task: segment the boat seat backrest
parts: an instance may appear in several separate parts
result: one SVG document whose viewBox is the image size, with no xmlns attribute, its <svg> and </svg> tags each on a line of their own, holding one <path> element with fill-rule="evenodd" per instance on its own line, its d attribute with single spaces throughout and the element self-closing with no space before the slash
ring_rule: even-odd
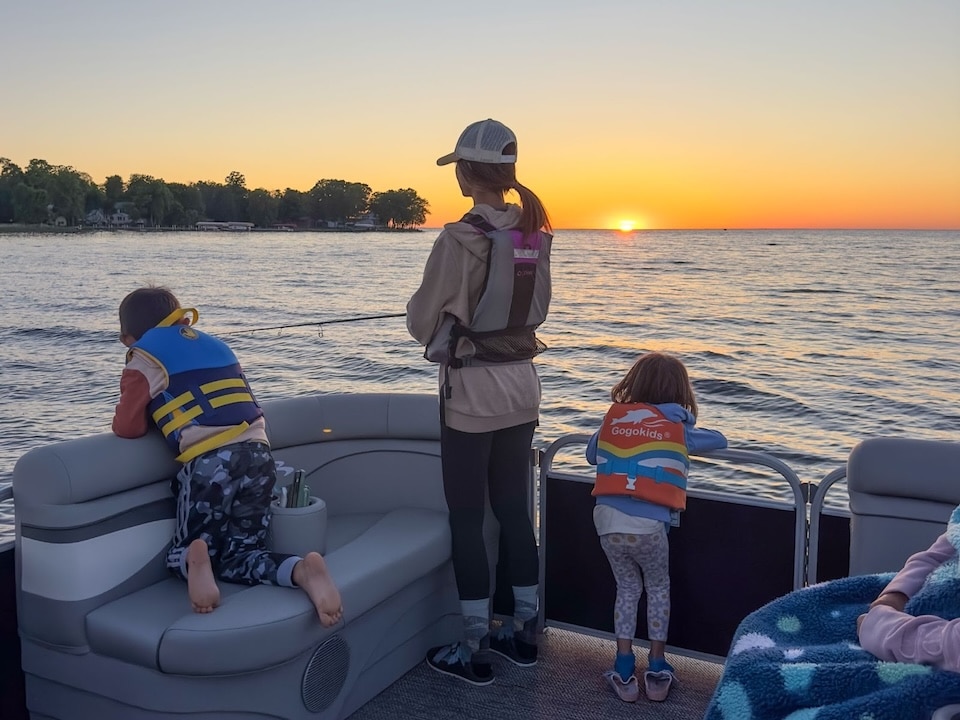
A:
<svg viewBox="0 0 960 720">
<path fill-rule="evenodd" d="M 911 554 L 927 548 L 943 532 L 950 514 L 960 503 L 960 443 L 899 438 L 874 438 L 859 443 L 848 456 L 847 479 L 851 517 L 850 575 L 898 571 Z"/>
<path fill-rule="evenodd" d="M 399 507 L 414 507 L 447 512 L 446 502 L 438 487 L 435 469 L 439 439 L 439 405 L 437 399 L 428 395 L 380 394 L 304 396 L 275 401 L 265 406 L 268 433 L 275 457 L 286 465 L 308 470 L 306 480 L 312 494 L 323 498 L 331 515 L 382 512 Z M 384 476 L 384 468 L 389 468 L 389 477 Z"/>
<path fill-rule="evenodd" d="M 14 469 L 14 487 L 18 514 L 23 510 L 34 511 L 45 505 L 61 506 L 78 504 L 149 486 L 158 482 L 168 483 L 180 468 L 157 431 L 153 430 L 141 439 L 125 440 L 106 433 L 34 448 L 19 459 Z M 303 396 L 264 403 L 268 434 L 274 453 L 282 458 L 291 454 L 282 450 L 321 443 L 389 439 L 439 441 L 438 404 L 427 395 L 366 395 L 328 395 Z"/>
<path fill-rule="evenodd" d="M 95 608 L 168 578 L 163 559 L 174 531 L 175 502 L 169 485 L 179 468 L 158 432 L 131 441 L 106 433 L 33 448 L 18 460 L 13 472 L 18 561 L 19 619 L 22 633 L 51 644 L 81 649 L 88 643 L 83 619 Z M 383 514 L 397 508 L 417 508 L 447 512 L 439 476 L 439 418 L 437 398 L 427 395 L 355 394 L 302 396 L 263 403 L 270 443 L 278 460 L 297 468 L 307 469 L 311 493 L 325 499 L 330 515 L 358 513 Z"/>
</svg>

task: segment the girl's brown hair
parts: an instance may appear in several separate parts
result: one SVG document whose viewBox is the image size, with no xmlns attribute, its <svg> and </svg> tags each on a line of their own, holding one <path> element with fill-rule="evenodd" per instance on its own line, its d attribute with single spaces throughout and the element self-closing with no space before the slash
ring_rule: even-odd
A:
<svg viewBox="0 0 960 720">
<path fill-rule="evenodd" d="M 687 409 L 695 418 L 699 412 L 693 388 L 686 369 L 682 362 L 673 356 L 657 352 L 641 355 L 622 380 L 614 386 L 611 392 L 611 400 L 616 403 L 641 403 L 654 404 L 675 403 Z"/>
<path fill-rule="evenodd" d="M 551 233 L 552 229 L 545 207 L 534 192 L 516 180 L 516 165 L 512 163 L 495 164 L 458 160 L 457 165 L 461 174 L 472 186 L 493 192 L 504 193 L 510 190 L 516 191 L 520 198 L 522 209 L 520 229 L 525 235 L 532 235 L 542 228 Z M 502 152 L 507 155 L 516 153 L 515 143 L 510 143 Z"/>
</svg>

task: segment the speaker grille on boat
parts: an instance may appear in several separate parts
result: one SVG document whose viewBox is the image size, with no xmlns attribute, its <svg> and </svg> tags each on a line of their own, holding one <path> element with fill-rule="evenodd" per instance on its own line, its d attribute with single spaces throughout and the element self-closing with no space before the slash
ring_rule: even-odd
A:
<svg viewBox="0 0 960 720">
<path fill-rule="evenodd" d="M 305 707 L 312 712 L 321 712 L 330 706 L 343 688 L 349 669 L 349 646 L 339 635 L 335 635 L 319 646 L 309 661 L 305 671 L 302 683 L 302 696 Z"/>
</svg>

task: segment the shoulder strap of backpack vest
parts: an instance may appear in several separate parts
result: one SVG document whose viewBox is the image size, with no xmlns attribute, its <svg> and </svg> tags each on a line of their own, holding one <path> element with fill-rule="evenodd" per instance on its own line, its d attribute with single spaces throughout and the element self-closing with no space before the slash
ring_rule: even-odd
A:
<svg viewBox="0 0 960 720">
<path fill-rule="evenodd" d="M 477 214 L 467 213 L 462 217 L 460 221 L 471 225 L 486 234 L 498 230 L 494 226 L 481 216 Z"/>
</svg>

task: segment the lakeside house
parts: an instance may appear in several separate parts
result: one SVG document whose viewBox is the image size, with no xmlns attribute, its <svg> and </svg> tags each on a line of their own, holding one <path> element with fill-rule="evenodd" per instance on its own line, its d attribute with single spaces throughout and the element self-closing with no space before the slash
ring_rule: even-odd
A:
<svg viewBox="0 0 960 720">
<path fill-rule="evenodd" d="M 255 223 L 232 221 L 225 222 L 211 221 L 200 221 L 195 224 L 196 229 L 203 231 L 250 231 L 255 227 Z"/>
<path fill-rule="evenodd" d="M 108 215 L 101 209 L 95 209 L 85 215 L 85 224 L 91 226 L 128 227 L 131 221 L 131 216 L 126 212 L 118 208 Z"/>
<path fill-rule="evenodd" d="M 352 223 L 352 228 L 353 227 L 357 229 L 374 229 L 379 227 L 379 218 L 377 214 L 368 212 L 359 218 L 356 222 Z M 347 227 L 351 226 L 349 222 Z"/>
<path fill-rule="evenodd" d="M 368 212 L 361 216 L 355 221 L 349 221 L 345 222 L 330 220 L 317 220 L 314 226 L 321 229 L 338 230 L 373 230 L 381 227 L 378 215 L 374 213 Z"/>
</svg>

